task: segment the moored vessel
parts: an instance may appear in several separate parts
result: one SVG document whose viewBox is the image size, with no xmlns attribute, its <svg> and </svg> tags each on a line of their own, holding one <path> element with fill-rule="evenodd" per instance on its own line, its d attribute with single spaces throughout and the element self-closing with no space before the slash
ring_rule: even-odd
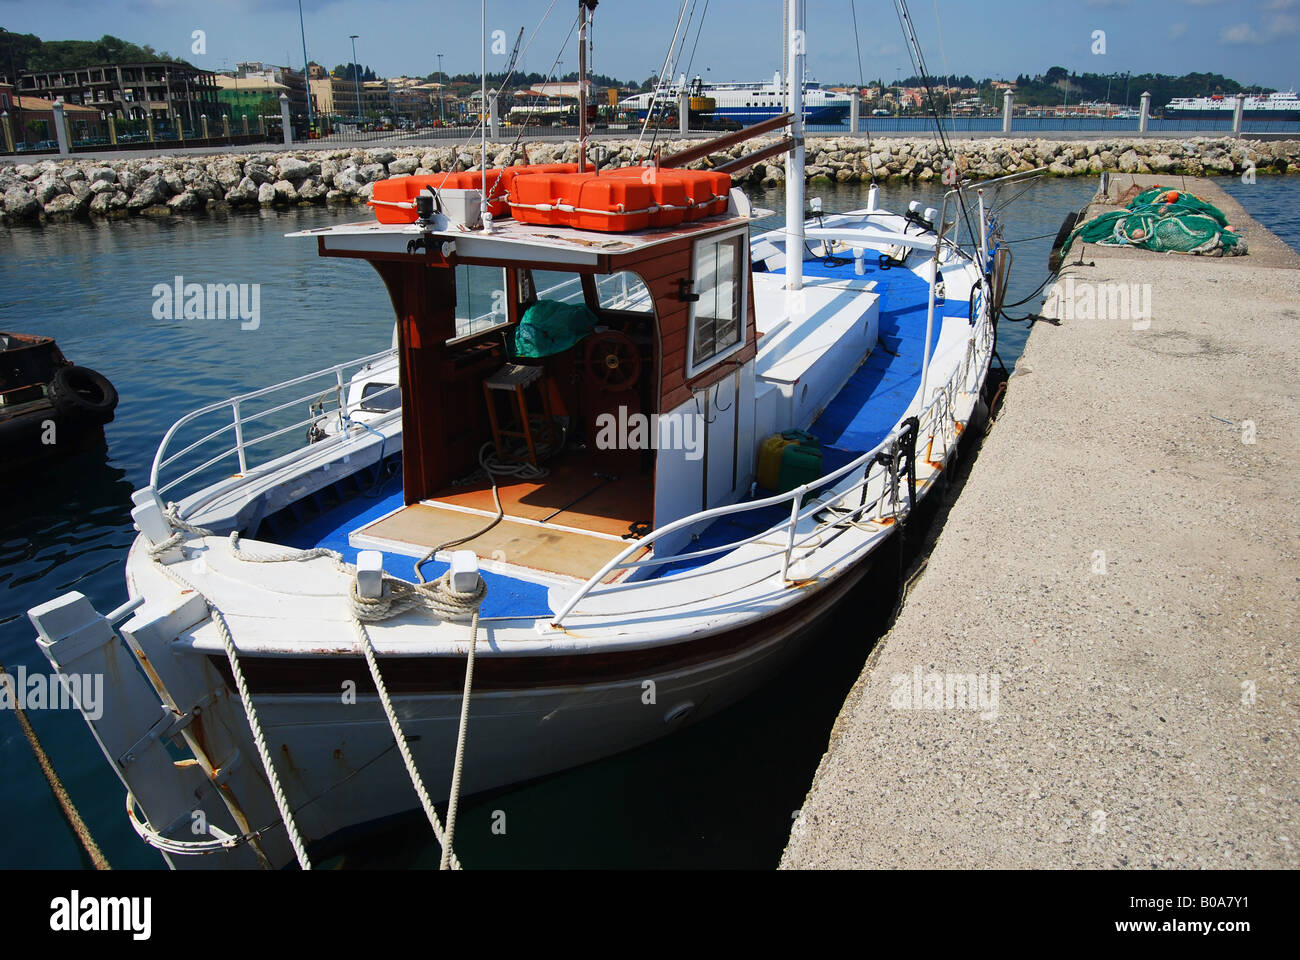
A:
<svg viewBox="0 0 1300 960">
<path fill-rule="evenodd" d="M 111 675 L 99 715 L 86 718 L 123 784 L 134 828 L 178 867 L 309 865 L 318 847 L 348 829 L 422 806 L 450 862 L 455 798 L 564 769 L 650 741 L 724 709 L 777 675 L 871 570 L 880 551 L 950 470 L 963 434 L 981 422 L 1001 297 L 997 221 L 958 184 L 937 209 L 882 210 L 875 188 L 863 210 L 805 215 L 801 90 L 791 90 L 786 114 L 787 218 L 784 229 L 752 231 L 759 215 L 728 174 L 773 153 L 762 149 L 702 174 L 681 167 L 743 137 L 726 138 L 635 168 L 594 172 L 579 149 L 578 171 L 480 170 L 462 180 L 377 186 L 375 220 L 295 233 L 324 257 L 365 261 L 375 270 L 396 312 L 394 347 L 206 406 L 182 417 L 164 436 L 132 514 L 140 531 L 125 562 L 129 603 L 103 616 L 75 592 L 31 610 L 41 648 L 59 673 Z M 802 1 L 792 0 L 792 27 L 802 24 Z M 445 833 L 434 804 L 450 802 Z"/>
<path fill-rule="evenodd" d="M 65 357 L 53 338 L 0 331 L 0 449 L 4 468 L 13 469 L 32 460 L 79 449 L 87 440 L 102 439 L 102 427 L 113 419 L 118 400 L 117 392 L 107 378 L 92 369 L 74 364 Z"/>
</svg>

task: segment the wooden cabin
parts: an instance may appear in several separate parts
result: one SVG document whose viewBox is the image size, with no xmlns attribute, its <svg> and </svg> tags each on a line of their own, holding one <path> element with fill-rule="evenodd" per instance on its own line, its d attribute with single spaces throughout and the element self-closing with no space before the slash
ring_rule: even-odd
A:
<svg viewBox="0 0 1300 960">
<path fill-rule="evenodd" d="M 401 383 L 405 509 L 360 530 L 358 541 L 410 554 L 463 536 L 489 569 L 494 562 L 547 575 L 585 579 L 640 533 L 747 494 L 754 479 L 756 446 L 754 408 L 756 332 L 748 221 L 733 202 L 726 215 L 676 227 L 614 234 L 502 221 L 490 232 L 372 223 L 323 229 L 317 239 L 321 256 L 365 259 L 380 273 L 396 311 Z M 556 311 L 588 320 L 589 332 L 540 356 L 521 355 L 520 344 L 533 343 L 533 318 Z M 478 473 L 484 450 L 523 474 L 495 478 L 504 518 L 494 529 L 474 537 L 496 513 L 492 483 Z M 660 553 L 682 546 L 660 541 Z"/>
</svg>

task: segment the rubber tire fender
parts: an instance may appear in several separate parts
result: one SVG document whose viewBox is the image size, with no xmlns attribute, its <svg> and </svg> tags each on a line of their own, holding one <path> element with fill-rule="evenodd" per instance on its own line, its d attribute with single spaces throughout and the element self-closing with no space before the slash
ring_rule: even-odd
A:
<svg viewBox="0 0 1300 960">
<path fill-rule="evenodd" d="M 89 368 L 73 365 L 58 368 L 49 384 L 49 397 L 57 412 L 70 418 L 87 420 L 103 424 L 112 420 L 119 398 L 116 390 L 108 379 L 101 374 Z"/>
</svg>

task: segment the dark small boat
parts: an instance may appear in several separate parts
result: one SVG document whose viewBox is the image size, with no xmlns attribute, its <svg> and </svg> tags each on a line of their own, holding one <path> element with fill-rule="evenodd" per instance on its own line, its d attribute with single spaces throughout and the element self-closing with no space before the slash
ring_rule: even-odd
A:
<svg viewBox="0 0 1300 960">
<path fill-rule="evenodd" d="M 119 396 L 107 378 L 93 370 L 73 364 L 61 352 L 53 338 L 0 331 L 0 469 L 32 459 L 83 449 L 88 441 L 102 438 L 102 426 L 113 419 Z"/>
</svg>

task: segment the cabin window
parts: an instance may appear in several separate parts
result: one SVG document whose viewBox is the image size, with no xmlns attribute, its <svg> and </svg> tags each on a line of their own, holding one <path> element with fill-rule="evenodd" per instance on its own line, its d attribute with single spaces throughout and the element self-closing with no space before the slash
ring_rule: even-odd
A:
<svg viewBox="0 0 1300 960">
<path fill-rule="evenodd" d="M 610 310 L 651 314 L 653 310 L 651 298 L 647 287 L 638 275 L 629 271 L 622 271 L 617 273 L 596 278 L 596 286 L 600 307 L 604 310 Z"/>
<path fill-rule="evenodd" d="M 693 376 L 730 353 L 741 344 L 743 338 L 745 241 L 744 233 L 737 233 L 722 239 L 705 241 L 696 245 L 693 276 L 693 292 L 699 297 L 692 305 L 691 353 L 688 365 L 688 376 Z"/>
<path fill-rule="evenodd" d="M 400 393 L 396 384 L 377 382 L 368 382 L 363 387 L 359 408 L 364 411 L 375 412 L 388 412 L 397 408 L 400 404 Z"/>
<path fill-rule="evenodd" d="M 535 301 L 544 300 L 551 300 L 569 303 L 584 303 L 584 297 L 580 276 L 574 273 L 566 272 L 535 270 L 521 270 L 519 287 L 521 304 L 530 304 Z M 531 275 L 532 289 L 528 284 L 528 276 Z"/>
<path fill-rule="evenodd" d="M 506 307 L 506 269 L 460 263 L 456 268 L 456 295 L 457 299 L 455 339 L 475 334 L 507 322 L 508 318 Z"/>
</svg>

